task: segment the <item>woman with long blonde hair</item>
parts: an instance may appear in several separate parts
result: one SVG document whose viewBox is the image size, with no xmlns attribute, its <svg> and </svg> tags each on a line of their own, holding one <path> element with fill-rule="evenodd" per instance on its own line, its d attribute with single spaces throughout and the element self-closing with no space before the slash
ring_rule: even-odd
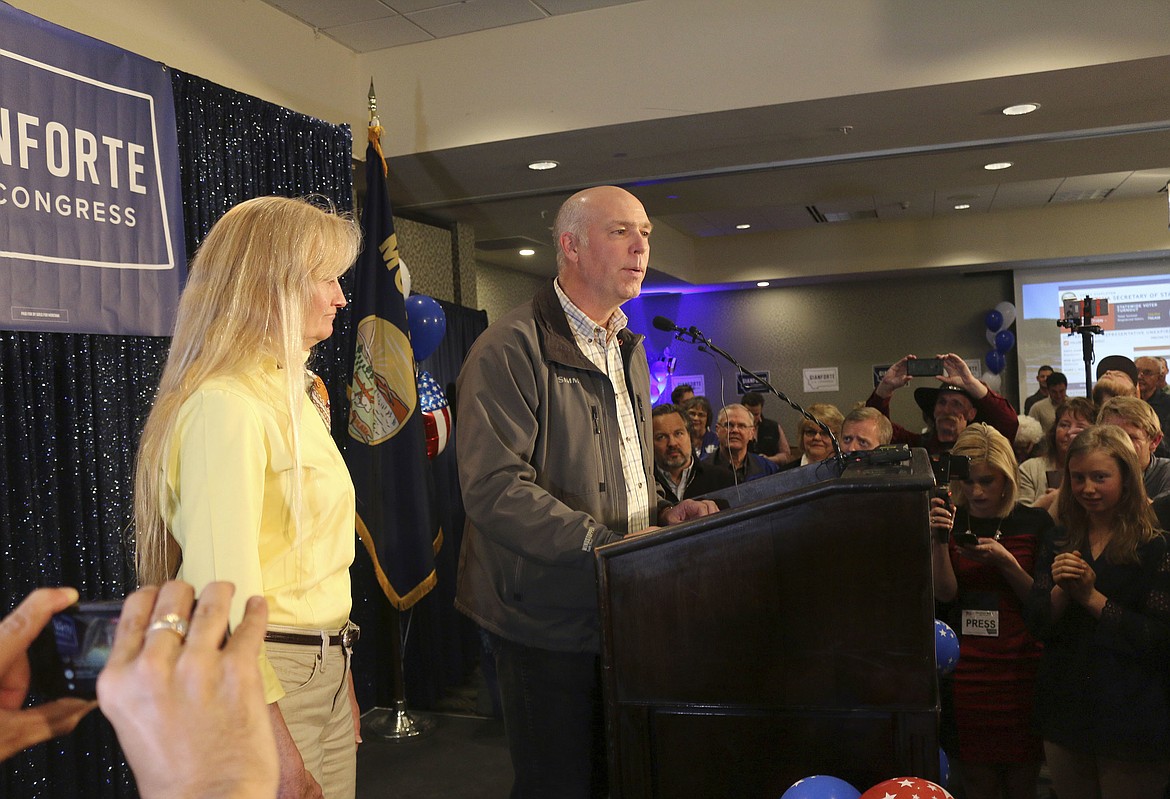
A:
<svg viewBox="0 0 1170 799">
<path fill-rule="evenodd" d="M 262 196 L 236 205 L 213 226 L 191 262 L 188 281 L 180 300 L 175 332 L 157 396 L 140 441 L 135 482 L 136 557 L 140 582 L 147 585 L 178 577 L 200 589 L 211 581 L 230 581 L 236 586 L 231 617 L 233 626 L 240 622 L 247 597 L 260 594 L 267 599 L 270 624 L 261 669 L 281 759 L 281 795 L 313 795 L 319 782 L 327 798 L 353 796 L 358 724 L 349 667 L 351 601 L 348 570 L 354 554 L 354 493 L 347 469 L 329 433 L 327 407 L 305 362 L 312 347 L 331 335 L 335 313 L 347 304 L 337 280 L 355 261 L 361 241 L 356 223 L 304 200 Z"/>
<path fill-rule="evenodd" d="M 1130 437 L 1119 426 L 1101 424 L 1081 432 L 1069 447 L 1058 510 L 1063 525 L 1045 544 L 1038 559 L 1029 606 L 1029 623 L 1045 643 L 1037 685 L 1037 716 L 1054 789 L 1062 799 L 1162 799 L 1170 776 L 1170 705 L 1166 665 L 1170 652 L 1170 551 L 1145 493 L 1142 469 Z"/>
</svg>

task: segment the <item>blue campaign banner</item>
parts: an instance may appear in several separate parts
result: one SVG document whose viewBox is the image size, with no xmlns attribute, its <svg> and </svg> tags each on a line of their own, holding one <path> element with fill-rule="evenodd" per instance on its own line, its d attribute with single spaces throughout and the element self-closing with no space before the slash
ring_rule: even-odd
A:
<svg viewBox="0 0 1170 799">
<path fill-rule="evenodd" d="M 186 267 L 176 126 L 170 74 L 164 65 L 47 22 L 0 2 L 0 329 L 128 335 L 170 335 Z"/>
</svg>

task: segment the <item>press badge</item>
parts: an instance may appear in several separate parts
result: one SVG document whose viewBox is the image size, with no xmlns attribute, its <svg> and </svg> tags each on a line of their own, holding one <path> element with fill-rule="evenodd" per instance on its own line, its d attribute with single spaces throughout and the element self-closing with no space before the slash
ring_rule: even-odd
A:
<svg viewBox="0 0 1170 799">
<path fill-rule="evenodd" d="M 961 620 L 961 635 L 989 637 L 999 637 L 999 610 L 963 609 Z"/>
</svg>

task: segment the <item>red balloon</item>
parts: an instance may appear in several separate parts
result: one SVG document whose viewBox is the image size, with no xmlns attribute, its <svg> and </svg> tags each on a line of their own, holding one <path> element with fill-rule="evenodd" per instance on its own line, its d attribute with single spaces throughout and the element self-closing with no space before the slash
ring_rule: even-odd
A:
<svg viewBox="0 0 1170 799">
<path fill-rule="evenodd" d="M 955 799 L 947 790 L 932 782 L 918 777 L 901 777 L 884 781 L 874 786 L 862 794 L 860 799 Z"/>
</svg>

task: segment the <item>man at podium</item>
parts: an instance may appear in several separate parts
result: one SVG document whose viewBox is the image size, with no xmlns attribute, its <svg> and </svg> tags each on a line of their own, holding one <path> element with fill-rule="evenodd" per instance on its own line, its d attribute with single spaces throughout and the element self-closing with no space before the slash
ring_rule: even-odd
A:
<svg viewBox="0 0 1170 799">
<path fill-rule="evenodd" d="M 487 631 L 495 657 L 506 731 L 515 774 L 511 798 L 585 799 L 608 795 L 600 669 L 600 631 L 594 547 L 715 510 L 715 503 L 684 500 L 673 507 L 659 498 L 653 476 L 648 365 L 641 336 L 629 331 L 620 304 L 637 296 L 647 267 L 651 224 L 640 201 L 625 190 L 610 186 L 583 190 L 566 201 L 553 224 L 559 275 L 537 291 L 532 301 L 511 311 L 486 329 L 469 352 L 458 380 L 458 444 L 460 477 L 468 524 L 460 556 L 456 606 Z"/>
</svg>

